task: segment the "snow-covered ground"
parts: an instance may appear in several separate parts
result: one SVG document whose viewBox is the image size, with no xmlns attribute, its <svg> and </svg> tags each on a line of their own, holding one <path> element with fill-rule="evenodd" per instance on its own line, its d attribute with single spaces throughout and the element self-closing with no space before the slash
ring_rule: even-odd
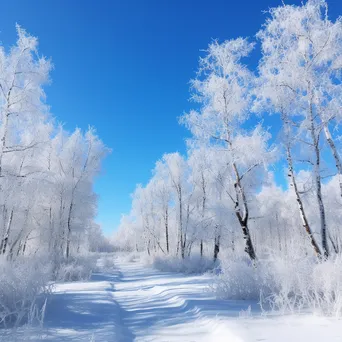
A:
<svg viewBox="0 0 342 342">
<path fill-rule="evenodd" d="M 256 303 L 243 301 L 225 301 L 217 300 L 207 287 L 212 281 L 211 275 L 185 276 L 180 274 L 164 273 L 146 267 L 140 262 L 120 261 L 115 272 L 94 274 L 91 281 L 59 284 L 49 300 L 45 320 L 44 333 L 29 340 L 63 341 L 92 342 L 171 341 L 185 342 L 190 341 L 241 342 L 262 341 L 269 342 L 342 341 L 342 322 L 338 320 L 312 316 L 313 315 L 267 317 L 261 316 Z M 8 336 L 0 336 L 0 341 L 8 341 Z"/>
</svg>

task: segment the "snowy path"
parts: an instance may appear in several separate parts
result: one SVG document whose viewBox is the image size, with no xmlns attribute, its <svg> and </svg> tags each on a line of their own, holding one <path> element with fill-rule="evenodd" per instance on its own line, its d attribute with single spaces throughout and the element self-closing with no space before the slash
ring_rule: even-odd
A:
<svg viewBox="0 0 342 342">
<path fill-rule="evenodd" d="M 255 306 L 251 317 L 242 317 L 241 310 L 246 310 L 251 303 L 240 301 L 218 301 L 206 290 L 211 281 L 210 276 L 187 276 L 169 273 L 162 273 L 144 266 L 137 262 L 125 262 L 120 264 L 115 274 L 95 274 L 90 282 L 69 283 L 58 285 L 49 303 L 45 322 L 46 330 L 43 340 L 59 342 L 64 341 L 126 342 L 137 341 L 143 342 L 156 341 L 169 341 L 188 342 L 192 341 L 239 342 L 265 341 L 269 342 L 324 341 L 342 341 L 342 322 L 310 316 L 293 316 L 274 318 L 261 318 Z"/>
</svg>

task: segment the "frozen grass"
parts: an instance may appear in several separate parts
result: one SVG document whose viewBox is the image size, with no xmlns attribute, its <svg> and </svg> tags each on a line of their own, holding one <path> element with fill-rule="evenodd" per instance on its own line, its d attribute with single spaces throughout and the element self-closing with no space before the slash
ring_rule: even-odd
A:
<svg viewBox="0 0 342 342">
<path fill-rule="evenodd" d="M 91 254 L 87 254 L 74 256 L 69 258 L 68 260 L 64 259 L 59 263 L 55 269 L 55 273 L 54 276 L 56 281 L 65 282 L 77 281 L 90 279 L 92 272 L 96 269 L 96 265 L 98 257 L 99 256 L 95 253 Z"/>
<path fill-rule="evenodd" d="M 35 258 L 19 258 L 14 261 L 9 261 L 3 256 L 0 260 L 0 326 L 4 327 L 9 326 L 17 326 L 23 323 L 30 323 L 39 318 L 41 307 L 37 304 L 39 298 L 41 299 L 43 294 L 48 291 L 47 285 L 51 276 L 51 267 Z"/>
<path fill-rule="evenodd" d="M 72 281 L 87 280 L 91 277 L 92 271 L 96 269 L 96 263 L 99 255 L 94 253 L 86 255 L 79 255 L 68 260 L 59 260 L 52 265 L 52 262 L 46 262 L 50 258 L 41 256 L 20 258 L 11 261 L 4 256 L 0 258 L 0 327 L 13 326 L 19 326 L 24 323 L 31 323 L 35 320 L 42 320 L 42 314 L 41 310 L 44 305 L 44 294 L 49 292 L 51 281 L 68 282 Z M 104 267 L 110 268 L 109 258 L 105 263 Z"/>
<path fill-rule="evenodd" d="M 214 262 L 212 258 L 207 257 L 194 254 L 195 255 L 188 256 L 183 259 L 179 256 L 164 255 L 156 255 L 145 258 L 146 262 L 153 267 L 158 270 L 165 272 L 175 272 L 189 274 L 199 274 L 207 272 L 212 270 L 218 266 L 220 262 Z"/>
<path fill-rule="evenodd" d="M 249 262 L 245 260 L 231 260 L 227 259 L 221 263 L 222 272 L 217 278 L 216 292 L 218 297 L 228 299 L 253 299 L 258 300 L 265 310 L 276 311 L 283 313 L 292 312 L 310 311 L 321 314 L 338 317 L 342 317 L 342 258 L 340 256 L 324 261 L 319 262 L 312 259 L 271 257 L 266 260 L 261 260 L 254 266 Z"/>
<path fill-rule="evenodd" d="M 4 340 L 13 342 L 31 340 L 29 337 L 34 335 L 34 340 L 40 340 L 45 338 L 39 337 L 43 324 L 45 312 L 47 296 L 54 287 L 61 285 L 54 282 L 88 281 L 93 272 L 100 272 L 111 273 L 115 270 L 114 259 L 114 254 L 100 253 L 89 253 L 91 254 L 78 255 L 67 260 L 54 258 L 41 255 L 33 257 L 18 258 L 12 261 L 4 257 L 0 257 L 0 341 Z M 51 303 L 48 301 L 48 308 Z"/>
<path fill-rule="evenodd" d="M 43 320 L 45 307 L 45 295 L 49 293 L 52 285 L 54 281 L 63 282 L 86 280 L 90 278 L 93 271 L 111 272 L 114 268 L 114 258 L 113 254 L 100 255 L 96 253 L 92 253 L 69 258 L 68 260 L 54 260 L 54 264 L 45 260 L 51 260 L 51 258 L 39 256 L 33 257 L 18 258 L 12 261 L 4 257 L 0 257 L 0 328 L 12 327 L 13 328 L 22 326 L 24 324 L 28 326 L 38 323 L 41 324 Z"/>
<path fill-rule="evenodd" d="M 138 261 L 142 259 L 144 260 L 148 260 L 150 259 L 146 252 L 135 252 L 137 251 L 129 252 L 123 252 L 117 251 L 119 252 L 115 252 L 115 259 L 116 259 L 118 263 L 125 262 L 134 262 Z"/>
<path fill-rule="evenodd" d="M 112 272 L 116 270 L 115 261 L 115 253 L 99 253 L 98 255 L 98 259 L 96 265 L 96 266 L 93 271 L 96 272 L 112 273 Z"/>
</svg>

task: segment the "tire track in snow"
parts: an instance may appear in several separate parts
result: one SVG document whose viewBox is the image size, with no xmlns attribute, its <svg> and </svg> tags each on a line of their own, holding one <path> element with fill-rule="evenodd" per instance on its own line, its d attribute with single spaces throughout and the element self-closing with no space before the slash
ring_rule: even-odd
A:
<svg viewBox="0 0 342 342">
<path fill-rule="evenodd" d="M 204 341 L 208 342 L 215 341 L 244 342 L 234 334 L 227 323 L 222 323 L 218 313 L 223 302 L 217 301 L 213 294 L 206 291 L 208 284 L 211 280 L 210 276 L 187 276 L 179 274 L 158 272 L 137 262 L 121 262 L 118 266 L 122 276 L 115 286 L 113 296 L 123 310 L 123 324 L 128 327 L 135 337 L 135 341 L 147 342 L 152 341 L 168 342 L 173 341 Z M 225 308 L 225 314 L 231 313 L 236 317 L 237 312 L 233 302 L 230 302 L 231 312 Z M 241 302 L 237 303 L 241 311 Z"/>
<path fill-rule="evenodd" d="M 115 284 L 120 280 L 120 274 L 95 273 L 89 282 L 81 282 L 58 284 L 48 303 L 45 321 L 45 328 L 43 340 L 57 342 L 114 342 L 125 341 L 129 342 L 134 341 L 134 337 L 129 329 L 123 324 L 122 319 L 123 313 L 119 305 L 114 299 L 112 294 L 115 289 Z"/>
</svg>

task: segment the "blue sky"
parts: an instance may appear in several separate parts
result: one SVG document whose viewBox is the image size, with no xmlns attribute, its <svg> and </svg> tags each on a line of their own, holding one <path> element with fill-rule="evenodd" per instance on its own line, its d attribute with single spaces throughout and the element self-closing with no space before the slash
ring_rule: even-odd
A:
<svg viewBox="0 0 342 342">
<path fill-rule="evenodd" d="M 83 1 L 12 0 L 3 2 L 0 14 L 0 42 L 6 46 L 13 44 L 16 38 L 15 22 L 40 39 L 40 53 L 52 58 L 55 68 L 52 74 L 52 83 L 46 90 L 52 114 L 70 130 L 77 126 L 84 129 L 91 125 L 95 127 L 100 137 L 113 151 L 104 164 L 104 170 L 95 187 L 99 197 L 99 211 L 98 220 L 107 234 L 111 233 L 119 223 L 121 214 L 130 211 L 130 196 L 136 184 L 146 182 L 155 163 L 165 152 L 185 151 L 185 139 L 189 134 L 184 128 L 178 125 L 177 118 L 190 108 L 188 82 L 194 75 L 201 52 L 214 37 L 221 40 L 244 36 L 253 37 L 265 19 L 263 10 L 281 4 L 281 0 L 238 1 L 218 0 L 111 0 Z M 342 13 L 342 0 L 328 0 L 330 14 L 333 18 Z M 251 58 L 252 68 L 256 65 L 257 51 Z M 292 0 L 285 3 L 298 4 L 302 1 Z"/>
</svg>

